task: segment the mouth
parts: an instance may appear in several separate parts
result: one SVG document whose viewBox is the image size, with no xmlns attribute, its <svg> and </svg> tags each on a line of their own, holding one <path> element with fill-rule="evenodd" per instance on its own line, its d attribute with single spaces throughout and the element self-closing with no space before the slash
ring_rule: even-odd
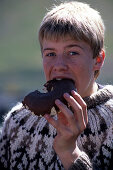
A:
<svg viewBox="0 0 113 170">
<path fill-rule="evenodd" d="M 66 89 L 67 93 L 71 86 L 71 90 L 73 87 L 74 91 L 76 89 L 75 84 L 75 82 L 72 78 L 68 77 L 53 77 L 53 78 L 46 82 L 44 85 L 45 86 L 47 91 L 50 92 L 54 91 L 54 89 L 58 88 L 57 87 L 59 88 L 56 90 L 58 90 L 57 93 L 59 90 L 58 89 L 63 89 L 61 90 L 64 91 L 65 91 Z"/>
<path fill-rule="evenodd" d="M 67 79 L 72 80 L 75 84 L 75 80 L 69 77 L 53 77 L 52 80 L 56 80 L 61 81 L 59 80 Z"/>
</svg>

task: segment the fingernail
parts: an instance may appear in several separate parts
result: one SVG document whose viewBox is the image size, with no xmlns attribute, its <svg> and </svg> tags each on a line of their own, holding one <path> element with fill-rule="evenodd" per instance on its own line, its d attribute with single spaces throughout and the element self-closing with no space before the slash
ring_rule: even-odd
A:
<svg viewBox="0 0 113 170">
<path fill-rule="evenodd" d="M 70 98 L 69 97 L 71 96 L 67 93 L 64 93 L 64 97 Z"/>
<path fill-rule="evenodd" d="M 73 90 L 70 92 L 73 94 L 75 94 L 75 91 Z"/>
<path fill-rule="evenodd" d="M 57 105 L 61 104 L 60 100 L 58 99 L 57 99 L 55 100 L 55 104 L 59 104 Z"/>
</svg>

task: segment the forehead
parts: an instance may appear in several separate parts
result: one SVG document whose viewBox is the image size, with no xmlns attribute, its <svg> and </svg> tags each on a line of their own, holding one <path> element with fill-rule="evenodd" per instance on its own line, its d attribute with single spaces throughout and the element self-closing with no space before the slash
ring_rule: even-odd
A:
<svg viewBox="0 0 113 170">
<path fill-rule="evenodd" d="M 47 48 L 47 50 L 52 49 L 59 49 L 59 50 L 63 48 L 69 48 L 76 47 L 81 49 L 83 50 L 87 49 L 85 50 L 91 50 L 90 45 L 87 43 L 83 41 L 79 41 L 74 39 L 69 36 L 65 36 L 67 37 L 56 39 L 58 40 L 44 39 L 43 38 L 42 45 L 42 50 L 46 50 Z"/>
<path fill-rule="evenodd" d="M 77 38 L 75 38 L 69 34 L 64 34 L 66 35 L 62 34 L 63 35 L 58 34 L 56 35 L 52 34 L 49 36 L 44 36 L 43 39 L 42 38 L 40 42 L 41 46 L 43 46 L 45 42 L 56 42 L 57 43 L 62 42 L 66 42 L 70 40 L 71 41 L 77 41 Z"/>
</svg>

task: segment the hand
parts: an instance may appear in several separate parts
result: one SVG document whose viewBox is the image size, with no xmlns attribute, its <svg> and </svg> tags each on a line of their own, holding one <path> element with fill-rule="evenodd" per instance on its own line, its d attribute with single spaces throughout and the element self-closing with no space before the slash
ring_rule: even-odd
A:
<svg viewBox="0 0 113 170">
<path fill-rule="evenodd" d="M 67 164 L 63 166 L 66 167 L 68 167 L 70 161 L 74 161 L 80 154 L 81 153 L 76 144 L 77 137 L 81 134 L 84 129 L 85 129 L 88 122 L 87 111 L 87 107 L 84 101 L 79 94 L 72 90 L 71 95 L 70 95 L 66 93 L 65 92 L 64 97 L 72 108 L 73 112 L 65 105 L 59 100 L 56 100 L 55 103 L 58 107 L 62 113 L 58 113 L 58 118 L 59 119 L 55 120 L 51 117 L 49 115 L 45 115 L 45 117 L 48 121 L 49 123 L 55 127 L 57 131 L 57 135 L 55 138 L 53 146 L 56 152 L 59 156 L 62 162 L 62 163 Z M 62 114 L 62 117 L 64 117 L 64 119 L 61 119 L 61 115 L 59 114 Z M 65 118 L 65 122 L 64 120 Z"/>
</svg>

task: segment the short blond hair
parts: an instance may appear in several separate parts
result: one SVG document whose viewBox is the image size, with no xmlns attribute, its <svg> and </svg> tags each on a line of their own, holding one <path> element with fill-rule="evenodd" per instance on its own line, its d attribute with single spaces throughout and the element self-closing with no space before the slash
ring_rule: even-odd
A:
<svg viewBox="0 0 113 170">
<path fill-rule="evenodd" d="M 102 19 L 98 11 L 90 7 L 88 4 L 80 2 L 72 1 L 70 2 L 64 2 L 57 6 L 54 6 L 45 16 L 42 21 L 39 31 L 39 41 L 41 46 L 42 44 L 43 39 L 58 40 L 59 38 L 63 38 L 67 35 L 69 35 L 73 39 L 87 42 L 91 47 L 93 51 L 93 57 L 95 58 L 100 52 L 104 45 L 104 35 L 105 27 Z"/>
</svg>

